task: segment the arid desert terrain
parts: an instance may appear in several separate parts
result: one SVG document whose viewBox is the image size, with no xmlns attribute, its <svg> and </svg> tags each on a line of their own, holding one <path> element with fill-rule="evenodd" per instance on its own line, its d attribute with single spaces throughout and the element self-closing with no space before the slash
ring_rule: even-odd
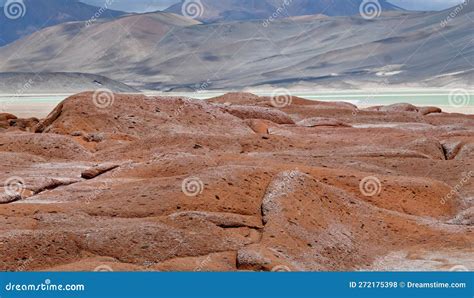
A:
<svg viewBox="0 0 474 298">
<path fill-rule="evenodd" d="M 90 91 L 68 97 L 44 119 L 19 119 L 10 114 L 0 114 L 0 181 L 4 182 L 0 191 L 0 270 L 17 271 L 57 270 L 74 271 L 233 271 L 237 270 L 274 271 L 411 270 L 474 270 L 474 181 L 474 116 L 441 112 L 439 108 L 400 104 L 359 109 L 350 103 L 311 101 L 296 97 L 260 97 L 247 93 L 233 93 L 203 101 L 180 97 L 156 97 L 141 95 L 111 94 L 103 99 Z"/>
</svg>

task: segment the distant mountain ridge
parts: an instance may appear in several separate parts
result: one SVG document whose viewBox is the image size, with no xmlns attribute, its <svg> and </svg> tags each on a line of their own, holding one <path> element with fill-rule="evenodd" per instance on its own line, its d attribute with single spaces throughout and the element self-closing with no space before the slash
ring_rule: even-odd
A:
<svg viewBox="0 0 474 298">
<path fill-rule="evenodd" d="M 76 93 L 104 88 L 106 88 L 114 92 L 121 93 L 127 92 L 132 93 L 139 92 L 131 87 L 103 76 L 90 74 L 69 72 L 69 73 L 56 72 L 52 73 L 44 73 L 12 72 L 10 73 L 0 73 L 0 93 L 16 95 L 29 94 L 49 94 L 57 92 L 72 93 Z"/>
<path fill-rule="evenodd" d="M 123 16 L 112 20 L 97 22 L 87 27 L 81 22 L 65 23 L 41 31 L 0 49 L 0 72 L 36 71 L 47 72 L 75 72 L 100 74 L 142 90 L 185 91 L 208 89 L 230 90 L 252 87 L 318 88 L 371 88 L 380 84 L 407 87 L 461 87 L 472 86 L 474 53 L 472 45 L 473 3 L 461 9 L 455 8 L 439 12 L 394 12 L 369 20 L 359 17 L 332 17 L 317 15 L 276 20 L 265 29 L 260 20 L 242 21 L 214 24 L 207 24 L 175 14 L 161 12 Z M 126 35 L 122 28 L 127 28 Z"/>
<path fill-rule="evenodd" d="M 5 45 L 41 29 L 62 23 L 74 21 L 83 21 L 104 18 L 113 18 L 126 14 L 123 12 L 106 9 L 105 5 L 101 8 L 82 3 L 77 0 L 16 0 L 14 1 L 6 1 L 5 4 L 11 4 L 6 7 L 0 7 L 0 46 Z"/>
<path fill-rule="evenodd" d="M 329 16 L 349 16 L 359 14 L 360 8 L 364 0 L 201 0 L 197 1 L 182 0 L 181 2 L 173 5 L 164 11 L 179 14 L 187 15 L 205 22 L 217 22 L 243 20 L 258 19 L 265 19 L 274 16 L 281 18 L 291 16 L 297 16 L 321 14 Z M 384 0 L 378 0 L 377 9 L 381 11 L 402 11 L 403 9 Z"/>
</svg>

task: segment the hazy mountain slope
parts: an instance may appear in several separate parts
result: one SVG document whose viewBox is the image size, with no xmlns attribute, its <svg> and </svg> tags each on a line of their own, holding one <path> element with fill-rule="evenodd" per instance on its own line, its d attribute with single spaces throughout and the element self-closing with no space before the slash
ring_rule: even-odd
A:
<svg viewBox="0 0 474 298">
<path fill-rule="evenodd" d="M 359 14 L 359 9 L 363 0 L 291 0 L 293 1 L 283 0 L 201 0 L 202 6 L 197 5 L 193 7 L 198 10 L 192 10 L 190 6 L 185 5 L 185 0 L 173 5 L 164 11 L 181 14 L 187 10 L 187 14 L 207 22 L 259 19 L 266 19 L 272 16 L 279 18 L 291 16 L 295 16 L 319 14 L 324 14 L 330 16 L 349 16 Z M 379 0 L 380 8 L 385 11 L 396 10 L 403 10 L 400 8 L 391 4 L 385 0 Z"/>
<path fill-rule="evenodd" d="M 104 88 L 110 89 L 114 92 L 137 92 L 137 90 L 120 82 L 113 80 L 103 76 L 80 73 L 63 73 L 60 72 L 56 73 L 0 73 L 0 93 L 7 94 L 49 94 L 61 92 L 66 93 L 75 93 Z"/>
<path fill-rule="evenodd" d="M 275 7 L 266 0 L 201 0 L 202 6 L 194 6 L 194 8 L 198 10 L 193 10 L 192 6 L 186 6 L 184 1 L 173 5 L 164 11 L 178 14 L 182 14 L 187 11 L 188 16 L 192 16 L 204 21 L 209 22 L 229 20 L 236 20 L 259 19 L 266 18 L 275 11 Z"/>
<path fill-rule="evenodd" d="M 452 8 L 447 9 L 441 12 L 440 14 L 442 17 L 446 17 L 455 18 L 456 16 L 460 16 L 472 13 L 474 12 L 474 2 L 472 1 L 464 1 L 464 2 Z"/>
<path fill-rule="evenodd" d="M 192 25 L 192 20 L 171 14 L 161 13 L 127 17 L 93 26 L 85 30 L 81 23 L 65 24 L 46 29 L 0 50 L 0 71 L 76 71 L 101 74 L 140 88 L 167 90 L 226 89 L 268 85 L 290 87 L 294 86 L 323 87 L 350 87 L 359 88 L 384 84 L 406 86 L 472 86 L 473 79 L 474 51 L 472 32 L 474 16 L 472 5 L 464 8 L 463 13 L 443 24 L 451 12 L 421 13 L 392 12 L 370 21 L 357 17 L 338 17 L 308 16 L 274 21 L 268 27 L 264 27 L 261 21 L 246 21 L 221 24 Z M 163 18 L 171 19 L 181 24 L 163 24 Z M 126 26 L 129 33 L 124 33 L 120 26 Z"/>
<path fill-rule="evenodd" d="M 277 7 L 287 7 L 289 16 L 295 16 L 319 14 L 323 14 L 329 16 L 350 16 L 359 14 L 363 0 L 293 0 L 290 5 L 284 6 L 284 0 L 267 0 Z M 403 9 L 384 0 L 379 0 L 380 7 L 382 11 L 402 11 Z"/>
<path fill-rule="evenodd" d="M 190 25 L 199 24 L 199 22 L 173 14 L 159 13 L 149 13 L 147 14 L 126 16 L 106 22 L 98 22 L 86 27 L 83 22 L 75 22 L 62 24 L 44 29 L 40 33 L 36 33 L 1 49 L 0 71 L 34 71 L 51 72 L 64 71 L 73 72 L 111 74 L 115 77 L 121 77 L 134 73 L 135 63 L 139 63 L 146 59 L 149 53 L 153 52 L 155 46 L 171 29 Z M 146 73 L 147 69 L 141 69 Z M 30 63 L 25 63 L 27 59 Z"/>
<path fill-rule="evenodd" d="M 453 19 L 447 27 L 441 29 L 438 15 L 422 14 L 396 15 L 368 22 L 357 18 L 315 18 L 311 20 L 304 19 L 295 24 L 285 20 L 272 23 L 267 29 L 261 29 L 261 23 L 239 23 L 227 24 L 219 30 L 221 37 L 217 43 L 207 44 L 198 41 L 206 39 L 201 27 L 201 36 L 188 41 L 195 44 L 198 49 L 191 58 L 185 54 L 162 61 L 155 66 L 162 71 L 166 69 L 176 78 L 180 78 L 183 87 L 200 89 L 195 85 L 209 80 L 211 88 L 229 88 L 241 86 L 270 85 L 289 86 L 301 83 L 338 86 L 349 84 L 354 87 L 362 87 L 366 84 L 385 82 L 389 84 L 405 84 L 443 86 L 451 84 L 472 85 L 474 58 L 471 30 L 473 23 L 467 16 Z M 160 46 L 161 52 L 165 53 L 174 48 L 175 40 L 184 36 L 196 36 L 190 32 L 198 29 L 190 27 L 178 32 L 162 41 Z M 154 86 L 154 88 L 168 87 L 176 79 Z M 448 75 L 453 73 L 461 73 L 453 77 Z M 208 34 L 214 30 L 210 25 Z M 204 59 L 210 55 L 212 59 Z"/>
<path fill-rule="evenodd" d="M 36 31 L 43 28 L 66 22 L 75 21 L 84 21 L 93 18 L 113 18 L 125 14 L 124 12 L 109 10 L 102 10 L 98 13 L 100 8 L 82 3 L 77 0 L 23 0 L 24 7 L 16 6 L 20 9 L 17 14 L 12 10 L 9 19 L 4 12 L 4 7 L 0 7 L 0 46 L 2 46 Z M 23 17 L 20 16 L 24 13 Z"/>
</svg>

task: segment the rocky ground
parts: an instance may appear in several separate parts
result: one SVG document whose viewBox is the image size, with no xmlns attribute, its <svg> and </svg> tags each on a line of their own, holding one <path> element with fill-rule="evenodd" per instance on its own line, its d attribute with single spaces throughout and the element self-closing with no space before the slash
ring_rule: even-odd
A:
<svg viewBox="0 0 474 298">
<path fill-rule="evenodd" d="M 0 191 L 0 270 L 20 271 L 43 270 L 156 270 L 215 271 L 251 270 L 280 271 L 341 270 L 459 270 L 474 269 L 473 229 L 474 215 L 474 116 L 444 113 L 433 107 L 417 107 L 407 104 L 359 109 L 351 104 L 310 101 L 295 97 L 273 98 L 237 93 L 202 101 L 183 98 L 116 95 L 97 103 L 92 93 L 81 93 L 66 99 L 45 119 L 19 119 L 9 114 L 0 114 L 0 177 L 3 187 Z"/>
</svg>

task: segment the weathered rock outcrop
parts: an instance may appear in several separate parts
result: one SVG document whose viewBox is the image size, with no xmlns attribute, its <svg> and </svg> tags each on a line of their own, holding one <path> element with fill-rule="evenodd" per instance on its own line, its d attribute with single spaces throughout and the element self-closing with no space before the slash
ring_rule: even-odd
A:
<svg viewBox="0 0 474 298">
<path fill-rule="evenodd" d="M 4 183 L 0 191 L 0 270 L 94 270 L 107 267 L 115 271 L 154 270 L 218 271 L 239 270 L 292 271 L 323 270 L 397 270 L 402 261 L 387 262 L 393 255 L 420 254 L 436 252 L 438 261 L 419 262 L 416 269 L 448 270 L 459 260 L 442 251 L 471 251 L 474 238 L 472 222 L 474 150 L 474 117 L 469 115 L 443 113 L 436 108 L 421 108 L 405 104 L 361 110 L 351 104 L 314 101 L 288 96 L 286 106 L 274 107 L 275 99 L 248 94 L 229 94 L 206 101 L 177 97 L 148 97 L 141 95 L 112 95 L 108 103 L 95 101 L 93 93 L 87 92 L 70 97 L 57 106 L 51 114 L 31 128 L 35 121 L 23 120 L 8 114 L 0 114 L 0 125 L 7 125 L 0 132 L 0 182 Z"/>
</svg>

